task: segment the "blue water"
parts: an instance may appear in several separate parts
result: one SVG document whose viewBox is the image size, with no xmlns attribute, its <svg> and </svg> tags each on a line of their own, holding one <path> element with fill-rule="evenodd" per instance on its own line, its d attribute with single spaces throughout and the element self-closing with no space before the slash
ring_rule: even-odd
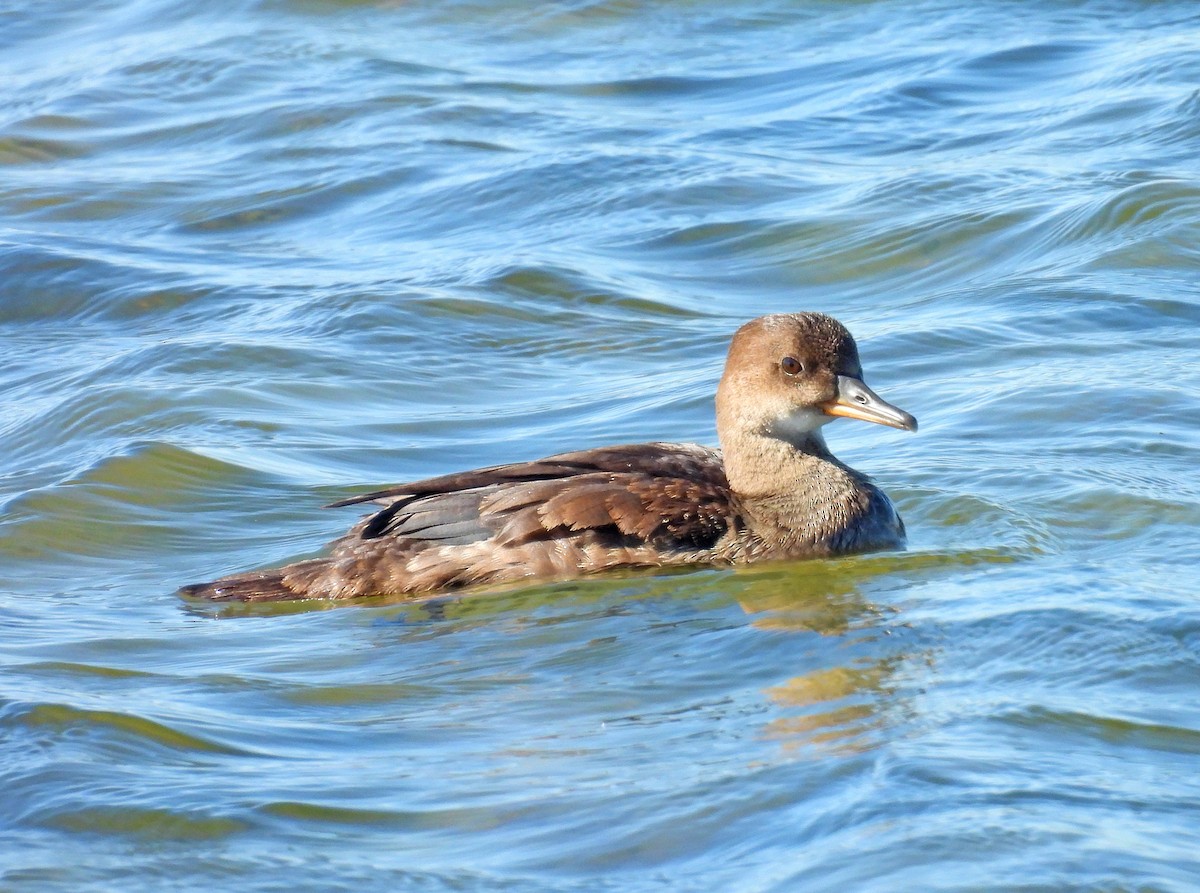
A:
<svg viewBox="0 0 1200 893">
<path fill-rule="evenodd" d="M 216 7 L 160 0 L 0 5 L 0 887 L 6 891 L 217 890 L 1193 891 L 1200 888 L 1200 68 L 1200 11 L 1187 2 L 956 2 L 418 3 L 260 0 Z M 831 561 L 587 580 L 412 604 L 204 608 L 178 599 L 178 585 L 314 554 L 359 516 L 320 505 L 383 484 L 594 445 L 651 440 L 713 441 L 712 395 L 730 333 L 753 315 L 798 309 L 833 313 L 857 335 L 870 385 L 922 421 L 916 436 L 843 421 L 826 430 L 838 456 L 876 477 L 906 517 L 910 550 Z"/>
</svg>

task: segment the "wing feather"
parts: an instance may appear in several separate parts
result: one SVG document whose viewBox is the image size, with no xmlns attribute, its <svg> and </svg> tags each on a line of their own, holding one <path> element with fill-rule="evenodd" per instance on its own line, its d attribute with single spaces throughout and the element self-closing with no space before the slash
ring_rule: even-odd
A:
<svg viewBox="0 0 1200 893">
<path fill-rule="evenodd" d="M 357 531 L 362 540 L 387 536 L 416 543 L 464 544 L 486 540 L 505 546 L 584 535 L 626 545 L 634 541 L 664 549 L 702 549 L 711 547 L 730 527 L 732 499 L 718 451 L 694 445 L 661 443 L 598 449 L 560 455 L 529 463 L 499 466 L 428 479 L 342 500 L 334 506 L 383 501 L 386 506 L 368 519 Z"/>
</svg>

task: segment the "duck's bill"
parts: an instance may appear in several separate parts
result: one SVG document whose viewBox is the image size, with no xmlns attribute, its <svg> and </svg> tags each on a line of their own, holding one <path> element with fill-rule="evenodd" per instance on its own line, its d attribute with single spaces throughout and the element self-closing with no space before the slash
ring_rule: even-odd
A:
<svg viewBox="0 0 1200 893">
<path fill-rule="evenodd" d="M 822 411 L 828 415 L 855 419 L 884 425 L 908 431 L 916 431 L 918 426 L 917 420 L 910 414 L 885 401 L 876 394 L 862 380 L 848 376 L 838 376 L 838 394 L 837 399 L 821 404 Z"/>
</svg>

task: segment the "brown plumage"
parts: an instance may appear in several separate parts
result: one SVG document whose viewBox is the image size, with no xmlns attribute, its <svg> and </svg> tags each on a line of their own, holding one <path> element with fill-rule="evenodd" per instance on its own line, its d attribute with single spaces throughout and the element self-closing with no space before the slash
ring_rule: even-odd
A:
<svg viewBox="0 0 1200 893">
<path fill-rule="evenodd" d="M 819 428 L 835 416 L 845 416 L 915 431 L 917 421 L 865 387 L 854 339 L 840 323 L 825 315 L 807 313 L 761 317 L 736 332 L 717 394 L 717 425 L 722 451 L 694 444 L 655 443 L 599 448 L 442 476 L 346 499 L 333 505 L 382 504 L 333 545 L 330 556 L 184 587 L 182 594 L 205 599 L 255 601 L 314 598 L 342 599 L 379 595 L 416 596 L 483 584 L 572 577 L 618 568 L 744 563 L 768 559 L 817 557 L 904 547 L 904 526 L 884 493 L 829 453 Z"/>
</svg>

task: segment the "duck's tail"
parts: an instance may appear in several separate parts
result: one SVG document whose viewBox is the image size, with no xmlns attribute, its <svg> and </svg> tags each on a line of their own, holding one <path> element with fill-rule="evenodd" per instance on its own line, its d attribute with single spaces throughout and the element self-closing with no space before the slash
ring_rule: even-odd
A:
<svg viewBox="0 0 1200 893">
<path fill-rule="evenodd" d="M 179 594 L 185 598 L 220 601 L 260 602 L 304 599 L 318 597 L 310 588 L 311 578 L 329 562 L 317 559 L 279 569 L 238 574 L 211 582 L 186 585 L 179 590 Z"/>
</svg>

